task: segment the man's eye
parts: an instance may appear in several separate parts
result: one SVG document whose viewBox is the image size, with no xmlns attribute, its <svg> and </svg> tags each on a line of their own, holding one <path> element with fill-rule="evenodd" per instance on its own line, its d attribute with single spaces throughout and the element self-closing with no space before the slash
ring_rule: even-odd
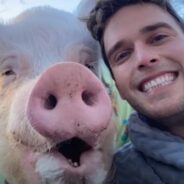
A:
<svg viewBox="0 0 184 184">
<path fill-rule="evenodd" d="M 163 42 L 167 39 L 165 38 L 168 38 L 168 35 L 162 34 L 158 34 L 160 35 L 157 35 L 153 37 L 152 38 L 150 42 L 153 44 L 158 44 Z"/>
<path fill-rule="evenodd" d="M 126 51 L 121 52 L 117 54 L 114 58 L 116 64 L 121 64 L 127 60 L 130 56 L 131 52 L 130 50 L 126 50 Z"/>
</svg>

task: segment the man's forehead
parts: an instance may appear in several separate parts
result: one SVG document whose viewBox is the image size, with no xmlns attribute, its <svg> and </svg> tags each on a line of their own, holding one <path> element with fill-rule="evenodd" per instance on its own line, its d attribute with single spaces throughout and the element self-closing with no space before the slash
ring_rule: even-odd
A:
<svg viewBox="0 0 184 184">
<path fill-rule="evenodd" d="M 118 40 L 121 38 L 126 40 L 130 36 L 137 34 L 138 34 L 142 31 L 143 32 L 151 31 L 149 30 L 155 29 L 155 27 L 163 26 L 164 27 L 179 27 L 179 26 L 171 15 L 163 9 L 156 5 L 149 3 L 146 4 L 141 4 L 131 5 L 122 8 L 111 17 L 107 23 L 106 28 L 105 28 L 103 37 L 105 49 L 108 52 L 111 47 L 116 43 L 120 41 Z"/>
</svg>

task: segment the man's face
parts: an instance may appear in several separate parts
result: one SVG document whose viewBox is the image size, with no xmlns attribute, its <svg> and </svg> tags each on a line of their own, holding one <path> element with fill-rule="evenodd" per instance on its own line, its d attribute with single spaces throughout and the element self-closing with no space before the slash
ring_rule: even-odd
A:
<svg viewBox="0 0 184 184">
<path fill-rule="evenodd" d="M 121 95 L 126 100 L 138 111 L 149 117 L 156 119 L 165 118 L 167 119 L 174 116 L 183 114 L 184 110 L 184 34 L 179 26 L 175 21 L 171 15 L 159 7 L 153 4 L 142 4 L 140 5 L 133 5 L 120 9 L 116 14 L 112 16 L 107 24 L 104 34 L 104 45 L 106 54 L 114 75 L 115 81 Z"/>
</svg>

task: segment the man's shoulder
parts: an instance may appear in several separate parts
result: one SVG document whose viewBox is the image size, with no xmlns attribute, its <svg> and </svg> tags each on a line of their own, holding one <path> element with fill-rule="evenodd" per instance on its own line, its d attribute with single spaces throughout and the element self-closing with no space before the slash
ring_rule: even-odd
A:
<svg viewBox="0 0 184 184">
<path fill-rule="evenodd" d="M 128 143 L 121 148 L 115 153 L 113 163 L 113 170 L 115 171 L 115 175 L 114 173 L 116 183 L 121 184 L 119 183 L 132 184 L 140 184 L 147 183 L 151 184 L 155 182 L 154 181 L 159 184 L 161 183 L 159 180 L 159 179 L 155 174 L 152 169 L 147 162 L 145 157 L 142 153 L 135 149 L 135 147 L 130 143 Z"/>
<path fill-rule="evenodd" d="M 135 148 L 131 143 L 128 143 L 126 144 L 122 147 L 117 150 L 114 156 L 114 162 L 122 165 L 126 164 L 126 162 L 128 162 L 129 166 L 132 162 L 134 166 L 135 164 L 135 160 L 137 161 L 142 158 L 142 154 L 138 151 Z"/>
</svg>

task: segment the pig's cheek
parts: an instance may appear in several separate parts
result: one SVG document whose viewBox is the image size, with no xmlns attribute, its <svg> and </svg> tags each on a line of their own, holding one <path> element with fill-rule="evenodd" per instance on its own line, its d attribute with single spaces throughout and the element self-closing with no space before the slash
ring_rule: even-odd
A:
<svg viewBox="0 0 184 184">
<path fill-rule="evenodd" d="M 26 151 L 22 153 L 22 157 L 23 155 L 21 162 L 22 168 L 24 168 L 24 173 L 26 176 L 27 183 L 31 184 L 35 183 L 33 184 L 41 184 L 42 182 L 42 180 L 38 173 L 36 171 L 36 163 L 38 160 L 39 155 L 38 153 L 34 153 L 30 151 Z"/>
<path fill-rule="evenodd" d="M 117 131 L 116 123 L 114 122 L 114 118 L 112 117 L 110 121 L 111 121 L 108 125 L 108 127 L 103 131 L 98 140 L 97 146 L 98 148 L 98 144 L 99 146 L 100 144 L 103 149 L 104 157 L 105 160 L 103 161 L 108 162 L 106 161 L 111 160 L 112 155 L 113 155 L 116 148 Z"/>
<path fill-rule="evenodd" d="M 85 166 L 86 168 L 84 169 L 85 173 L 90 179 L 92 182 L 95 177 L 96 182 L 99 183 L 103 183 L 103 180 L 101 179 L 105 178 L 105 177 L 111 166 L 113 156 L 115 149 L 117 127 L 116 127 L 112 117 L 110 124 L 109 122 L 109 126 L 103 132 L 100 136 L 98 141 L 96 147 L 100 149 L 102 151 L 91 152 L 83 155 L 82 159 L 81 157 L 81 162 L 85 161 Z M 92 173 L 91 170 L 96 172 L 94 172 Z M 90 171 L 89 169 L 90 167 Z"/>
<path fill-rule="evenodd" d="M 95 152 L 84 155 L 83 156 L 81 159 L 81 163 L 83 160 L 87 160 L 87 162 L 85 164 L 85 168 L 83 168 L 84 172 L 84 175 L 88 177 L 89 179 L 89 181 L 93 181 L 92 184 L 95 179 L 95 183 L 103 183 L 104 178 L 105 178 L 110 167 L 110 165 L 104 162 L 103 154 L 100 152 L 97 151 Z M 93 159 L 88 159 L 91 158 Z M 92 171 L 94 172 L 91 172 Z"/>
<path fill-rule="evenodd" d="M 0 81 L 0 90 L 2 93 L 3 87 L 3 80 L 1 76 Z"/>
<path fill-rule="evenodd" d="M 30 124 L 26 115 L 26 107 L 30 91 L 31 91 L 33 84 L 34 86 L 34 81 L 30 81 L 32 82 L 29 82 L 18 90 L 13 98 L 12 103 L 10 108 L 10 112 L 9 117 L 7 131 L 9 138 L 11 142 L 15 142 L 15 144 L 21 144 L 26 147 L 29 147 L 33 149 L 35 148 L 35 149 L 41 145 L 46 145 L 46 141 L 44 137 L 43 137 L 35 131 L 35 130 Z"/>
</svg>

